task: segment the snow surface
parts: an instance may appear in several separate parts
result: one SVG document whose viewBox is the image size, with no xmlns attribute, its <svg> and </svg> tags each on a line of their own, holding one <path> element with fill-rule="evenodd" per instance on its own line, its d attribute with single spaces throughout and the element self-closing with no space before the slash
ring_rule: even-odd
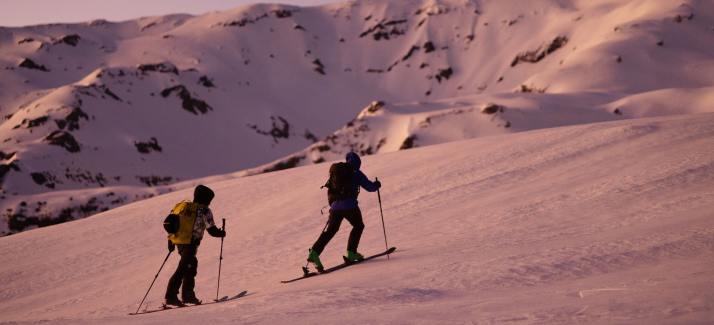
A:
<svg viewBox="0 0 714 325">
<path fill-rule="evenodd" d="M 539 0 L 535 1 L 384 0 L 347 2 L 304 8 L 282 5 L 260 4 L 197 16 L 175 15 L 148 17 L 118 23 L 99 20 L 78 24 L 58 24 L 0 29 L 0 114 L 6 118 L 0 126 L 0 174 L 2 181 L 0 234 L 14 233 L 64 219 L 76 219 L 143 199 L 192 186 L 198 178 L 250 170 L 232 177 L 333 160 L 350 150 L 375 154 L 465 139 L 568 125 L 635 118 L 708 112 L 714 111 L 714 2 L 701 0 Z M 503 108 L 492 114 L 483 114 L 480 109 L 491 102 Z M 374 101 L 385 101 L 384 109 L 371 113 L 367 107 Z M 163 64 L 156 72 L 139 67 L 149 64 Z"/>
<path fill-rule="evenodd" d="M 165 236 L 160 223 L 173 204 L 192 195 L 188 189 L 114 209 L 88 218 L 0 238 L 0 324 L 165 324 L 169 323 L 252 324 L 708 324 L 714 323 L 714 158 L 714 113 L 578 125 L 480 138 L 364 157 L 363 170 L 370 178 L 379 177 L 389 245 L 399 248 L 394 254 L 329 274 L 288 284 L 278 282 L 299 276 L 309 247 L 317 237 L 326 219 L 318 211 L 326 202 L 324 190 L 319 189 L 330 165 L 321 164 L 209 184 L 217 194 L 212 206 L 215 217 L 227 219 L 220 292 L 222 296 L 248 290 L 248 296 L 229 303 L 136 316 L 125 315 L 135 311 L 166 254 Z M 220 240 L 206 237 L 198 253 L 197 295 L 204 300 L 215 296 Z M 359 198 L 366 226 L 359 250 L 369 255 L 385 248 L 376 195 L 364 192 Z M 146 300 L 151 309 L 160 305 L 169 275 L 179 260 L 174 252 Z M 344 226 L 321 256 L 328 267 L 340 263 L 350 226 Z"/>
</svg>

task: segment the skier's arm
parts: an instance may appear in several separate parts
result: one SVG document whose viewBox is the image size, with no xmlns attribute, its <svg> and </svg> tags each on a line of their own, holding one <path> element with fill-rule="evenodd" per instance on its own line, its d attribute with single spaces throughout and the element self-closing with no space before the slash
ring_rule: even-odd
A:
<svg viewBox="0 0 714 325">
<path fill-rule="evenodd" d="M 371 182 L 367 177 L 365 174 L 360 171 L 358 171 L 358 178 L 360 186 L 369 192 L 375 192 L 380 186 L 380 184 Z"/>
<path fill-rule="evenodd" d="M 213 215 L 211 210 L 207 208 L 207 214 L 205 220 L 205 224 L 207 228 L 207 232 L 213 237 L 225 237 L 226 234 L 225 231 L 220 229 L 215 226 Z"/>
</svg>

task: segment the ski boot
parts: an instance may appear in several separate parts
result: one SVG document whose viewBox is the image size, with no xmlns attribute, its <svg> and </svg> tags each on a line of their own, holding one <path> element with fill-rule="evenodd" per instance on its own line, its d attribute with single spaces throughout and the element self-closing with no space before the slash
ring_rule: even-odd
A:
<svg viewBox="0 0 714 325">
<path fill-rule="evenodd" d="M 324 271 L 324 269 L 319 257 L 318 253 L 311 249 L 309 249 L 309 254 L 307 260 L 307 261 L 312 263 L 319 273 L 325 272 Z"/>
<path fill-rule="evenodd" d="M 358 262 L 364 260 L 364 258 L 362 254 L 355 252 L 349 251 L 348 249 L 347 254 L 348 255 L 344 257 L 345 262 L 349 264 L 349 263 L 353 263 Z"/>
<path fill-rule="evenodd" d="M 185 304 L 199 305 L 203 302 L 200 300 L 199 300 L 194 296 L 192 297 L 186 297 L 182 298 L 182 303 Z"/>
<path fill-rule="evenodd" d="M 171 306 L 184 307 L 185 305 L 182 301 L 177 298 L 179 297 L 174 296 L 172 297 L 165 298 L 164 307 Z"/>
</svg>

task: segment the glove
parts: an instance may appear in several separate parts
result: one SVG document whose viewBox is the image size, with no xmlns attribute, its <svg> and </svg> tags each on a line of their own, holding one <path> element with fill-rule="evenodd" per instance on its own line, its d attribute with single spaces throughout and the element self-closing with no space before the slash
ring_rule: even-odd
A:
<svg viewBox="0 0 714 325">
<path fill-rule="evenodd" d="M 378 189 L 381 188 L 381 182 L 379 181 L 375 181 L 374 183 L 377 187 Z"/>
<path fill-rule="evenodd" d="M 172 241 L 169 240 L 168 243 L 168 248 L 169 252 L 173 252 L 175 250 L 175 246 Z"/>
<path fill-rule="evenodd" d="M 206 229 L 211 236 L 215 237 L 222 238 L 226 236 L 226 234 L 225 230 L 220 229 L 214 226 L 211 227 L 207 229 Z"/>
</svg>

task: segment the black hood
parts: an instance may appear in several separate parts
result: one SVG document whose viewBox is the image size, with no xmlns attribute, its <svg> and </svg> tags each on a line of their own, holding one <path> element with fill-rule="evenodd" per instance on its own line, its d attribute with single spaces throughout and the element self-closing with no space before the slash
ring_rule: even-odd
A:
<svg viewBox="0 0 714 325">
<path fill-rule="evenodd" d="M 202 204 L 208 206 L 214 197 L 215 195 L 213 191 L 209 188 L 203 185 L 198 185 L 195 189 L 194 194 L 194 198 L 193 202 L 196 203 Z"/>
</svg>

